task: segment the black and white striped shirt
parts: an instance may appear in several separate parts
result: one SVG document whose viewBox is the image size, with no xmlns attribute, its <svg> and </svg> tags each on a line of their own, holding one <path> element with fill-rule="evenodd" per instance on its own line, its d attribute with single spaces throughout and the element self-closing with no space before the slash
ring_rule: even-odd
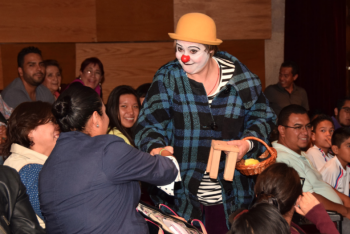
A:
<svg viewBox="0 0 350 234">
<path fill-rule="evenodd" d="M 211 180 L 208 173 L 204 173 L 204 175 L 200 184 L 197 195 L 199 202 L 204 205 L 216 205 L 222 203 L 222 190 L 221 186 L 217 180 Z M 235 68 L 234 64 L 230 61 L 223 59 L 215 58 L 213 57 L 218 64 L 221 72 L 220 77 L 220 82 L 217 89 L 213 94 L 208 97 L 209 106 L 211 106 L 212 101 L 216 95 L 220 92 L 231 78 L 232 78 Z M 250 148 L 248 152 L 252 149 L 253 145 L 249 140 L 250 144 Z"/>
<path fill-rule="evenodd" d="M 209 174 L 205 173 L 199 187 L 197 195 L 199 202 L 204 205 L 214 205 L 222 203 L 222 189 L 218 181 L 210 180 Z M 220 77 L 220 82 L 217 89 L 213 94 L 208 97 L 209 106 L 211 106 L 212 101 L 217 94 L 222 90 L 228 81 L 232 78 L 235 68 L 234 64 L 230 61 L 213 57 L 218 64 L 221 72 Z"/>
</svg>

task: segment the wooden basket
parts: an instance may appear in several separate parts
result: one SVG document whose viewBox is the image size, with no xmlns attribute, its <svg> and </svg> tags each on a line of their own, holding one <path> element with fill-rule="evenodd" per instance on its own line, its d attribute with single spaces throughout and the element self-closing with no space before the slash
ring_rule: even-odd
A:
<svg viewBox="0 0 350 234">
<path fill-rule="evenodd" d="M 250 165 L 246 166 L 245 164 L 245 160 L 243 159 L 236 163 L 236 169 L 240 171 L 243 174 L 247 176 L 255 175 L 259 174 L 265 169 L 272 164 L 276 162 L 277 155 L 277 151 L 273 148 L 268 146 L 265 142 L 258 138 L 254 137 L 247 137 L 241 140 L 254 140 L 258 141 L 263 144 L 268 149 L 258 158 L 262 159 L 267 158 L 270 153 L 271 157 L 259 163 L 254 165 Z"/>
</svg>

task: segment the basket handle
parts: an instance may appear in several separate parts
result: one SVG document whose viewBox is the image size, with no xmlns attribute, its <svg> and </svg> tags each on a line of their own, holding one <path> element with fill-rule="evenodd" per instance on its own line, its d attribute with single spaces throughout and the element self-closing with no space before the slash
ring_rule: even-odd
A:
<svg viewBox="0 0 350 234">
<path fill-rule="evenodd" d="M 256 137 L 250 136 L 251 137 L 246 137 L 243 139 L 241 140 L 254 140 L 258 141 L 264 145 L 267 149 L 269 151 L 270 155 L 273 155 L 274 152 L 270 149 L 272 148 L 266 144 L 267 143 L 262 140 Z"/>
</svg>

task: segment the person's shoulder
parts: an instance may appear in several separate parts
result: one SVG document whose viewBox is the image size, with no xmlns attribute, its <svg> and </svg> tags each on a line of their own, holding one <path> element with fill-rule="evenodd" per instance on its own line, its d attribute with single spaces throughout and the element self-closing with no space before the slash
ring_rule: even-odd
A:
<svg viewBox="0 0 350 234">
<path fill-rule="evenodd" d="M 182 69 L 182 68 L 178 60 L 176 59 L 174 60 L 169 62 L 160 67 L 157 72 L 156 75 L 162 73 L 166 73 L 172 71 L 176 71 Z"/>
<path fill-rule="evenodd" d="M 334 172 L 335 174 L 338 169 L 337 162 L 336 160 L 339 160 L 335 157 L 327 161 L 321 169 L 320 172 L 321 174 L 333 172 Z"/>
<path fill-rule="evenodd" d="M 18 172 L 13 168 L 9 166 L 4 165 L 0 165 L 0 179 L 4 176 L 13 177 L 18 176 Z"/>
<path fill-rule="evenodd" d="M 266 87 L 264 92 L 265 94 L 270 92 L 274 92 L 278 90 L 278 84 L 271 84 L 273 85 L 268 85 L 270 86 Z"/>
<path fill-rule="evenodd" d="M 304 93 L 306 94 L 306 90 L 302 87 L 300 86 L 296 86 L 298 85 L 294 84 L 294 87 L 297 88 L 298 92 L 305 94 Z"/>
<path fill-rule="evenodd" d="M 321 152 L 314 146 L 312 147 L 310 147 L 306 152 L 307 155 L 310 156 L 308 155 L 312 156 L 321 154 Z"/>
<path fill-rule="evenodd" d="M 14 91 L 15 92 L 22 91 L 24 87 L 22 81 L 18 76 L 17 78 L 16 78 L 8 85 L 7 85 L 1 93 L 3 97 L 7 95 L 7 94 L 12 95 Z"/>
<path fill-rule="evenodd" d="M 42 84 L 40 84 L 37 88 L 37 93 L 41 96 L 38 98 L 44 99 L 40 101 L 46 101 L 50 102 L 49 101 L 53 103 L 55 100 L 54 96 L 47 87 Z"/>
</svg>

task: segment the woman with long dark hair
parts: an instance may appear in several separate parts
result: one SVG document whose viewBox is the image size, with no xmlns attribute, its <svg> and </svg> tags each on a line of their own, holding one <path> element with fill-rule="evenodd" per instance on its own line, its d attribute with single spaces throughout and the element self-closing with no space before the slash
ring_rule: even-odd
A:
<svg viewBox="0 0 350 234">
<path fill-rule="evenodd" d="M 106 112 L 110 120 L 108 133 L 123 138 L 125 142 L 133 146 L 135 146 L 133 141 L 131 129 L 137 120 L 139 112 L 141 105 L 136 93 L 134 89 L 129 86 L 123 85 L 115 88 L 111 93 L 108 99 L 106 107 Z"/>
<path fill-rule="evenodd" d="M 256 203 L 268 203 L 276 207 L 290 226 L 291 234 L 305 233 L 299 226 L 292 222 L 292 218 L 295 211 L 304 216 L 316 225 L 317 229 L 322 233 L 329 234 L 339 233 L 329 217 L 325 209 L 311 193 L 302 193 L 302 187 L 304 178 L 300 178 L 296 170 L 283 163 L 275 163 L 263 171 L 258 177 L 255 185 Z"/>
<path fill-rule="evenodd" d="M 125 143 L 122 139 L 115 136 L 106 134 L 109 124 L 109 119 L 106 113 L 106 109 L 100 97 L 93 89 L 83 86 L 71 86 L 60 95 L 54 104 L 52 111 L 57 120 L 62 132 L 55 147 L 40 173 L 39 187 L 40 193 L 40 205 L 46 221 L 46 229 L 50 234 L 62 233 L 148 233 L 147 225 L 144 219 L 136 210 L 140 197 L 140 187 L 138 181 L 142 181 L 160 186 L 168 184 L 175 180 L 177 173 L 176 167 L 172 161 L 159 155 L 152 156 L 137 149 Z"/>
</svg>

